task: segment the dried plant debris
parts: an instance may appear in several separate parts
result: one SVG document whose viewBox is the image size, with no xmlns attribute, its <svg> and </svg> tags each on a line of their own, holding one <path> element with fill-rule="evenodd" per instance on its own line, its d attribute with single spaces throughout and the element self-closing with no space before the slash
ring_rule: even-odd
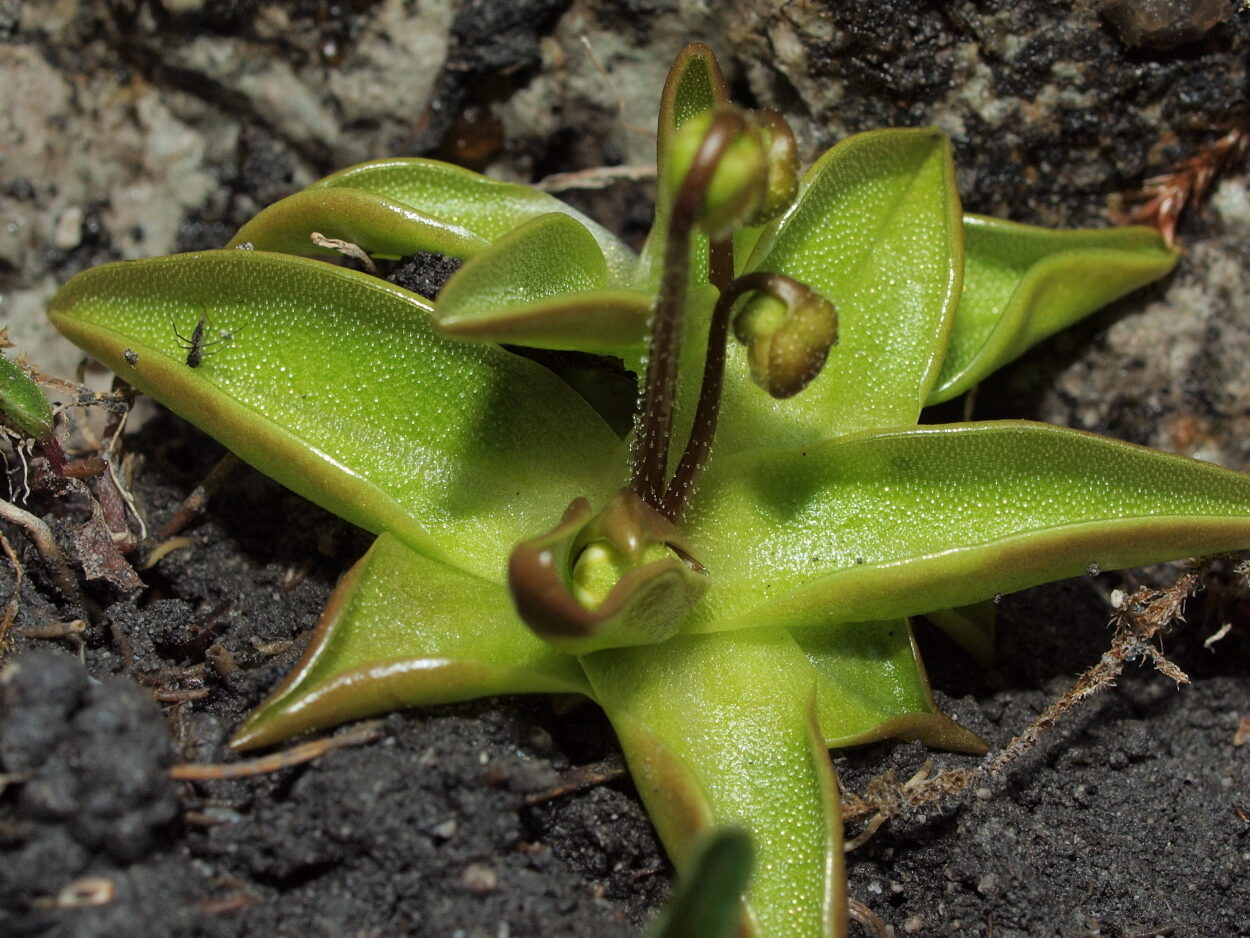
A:
<svg viewBox="0 0 1250 938">
<path fill-rule="evenodd" d="M 1168 588 L 1140 587 L 1129 595 L 1117 590 L 1111 594 L 1113 635 L 1110 648 L 1063 693 L 1004 748 L 988 757 L 983 765 L 975 769 L 953 769 L 934 772 L 933 761 L 926 761 L 914 775 L 900 783 L 893 768 L 870 780 L 862 795 L 843 789 L 843 818 L 847 821 L 868 817 L 867 823 L 844 847 L 849 852 L 868 842 L 887 821 L 910 808 L 943 804 L 972 786 L 998 775 L 1039 744 L 1045 734 L 1078 704 L 1105 689 L 1113 687 L 1127 664 L 1148 660 L 1160 673 L 1179 684 L 1189 683 L 1189 677 L 1157 648 L 1157 641 L 1184 620 L 1184 602 L 1201 589 L 1217 558 L 1208 558 L 1196 561 Z M 1239 561 L 1233 569 L 1243 582 L 1250 567 L 1249 562 Z"/>
<path fill-rule="evenodd" d="M 1149 179 L 1136 197 L 1144 201 L 1126 214 L 1125 222 L 1151 225 L 1159 229 L 1170 247 L 1176 245 L 1176 230 L 1182 215 L 1190 205 L 1199 206 L 1210 189 L 1212 183 L 1242 160 L 1250 147 L 1250 102 L 1236 108 L 1225 123 L 1226 131 L 1217 141 L 1175 166 L 1167 172 Z"/>
<path fill-rule="evenodd" d="M 84 601 L 78 579 L 103 582 L 123 594 L 144 588 L 128 557 L 136 552 L 147 530 L 130 491 L 129 473 L 120 442 L 135 395 L 127 387 L 105 393 L 33 370 L 23 374 L 48 411 L 45 430 L 26 421 L 9 419 L 0 440 L 0 453 L 6 466 L 7 498 L 0 498 L 0 519 L 20 528 L 35 548 L 61 594 L 77 604 Z M 64 522 L 68 528 L 67 543 L 73 547 L 73 557 L 67 557 L 49 521 L 30 508 L 37 502 L 57 524 Z M 13 418 L 13 401 L 5 399 L 6 414 Z M 49 407 L 47 393 L 59 402 Z"/>
</svg>

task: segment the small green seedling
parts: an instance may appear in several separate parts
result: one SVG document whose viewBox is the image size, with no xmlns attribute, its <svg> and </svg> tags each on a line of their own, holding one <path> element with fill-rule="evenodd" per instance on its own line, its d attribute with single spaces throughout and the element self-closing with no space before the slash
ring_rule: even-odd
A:
<svg viewBox="0 0 1250 938">
<path fill-rule="evenodd" d="M 37 441 L 48 439 L 53 432 L 53 414 L 51 406 L 43 392 L 29 374 L 5 356 L 0 355 L 0 425 L 10 436 Z"/>
<path fill-rule="evenodd" d="M 301 662 L 240 729 L 233 744 L 244 749 L 386 710 L 508 693 L 582 694 L 607 711 L 643 800 L 679 871 L 687 869 L 699 834 L 721 824 L 746 829 L 756 846 L 756 871 L 742 901 L 742 927 L 758 938 L 845 936 L 847 926 L 839 801 L 828 749 L 892 736 L 975 752 L 984 744 L 936 708 L 907 621 L 926 612 L 971 643 L 987 644 L 983 620 L 968 605 L 1060 577 L 1250 547 L 1250 476 L 1061 427 L 1023 421 L 917 425 L 924 406 L 956 397 L 1054 331 L 1171 270 L 1177 257 L 1150 228 L 1055 232 L 962 213 L 947 139 L 935 129 L 886 129 L 846 138 L 800 175 L 788 126 L 778 116 L 733 108 L 712 52 L 696 44 L 678 55 L 660 102 L 656 224 L 640 254 L 550 195 L 426 159 L 387 159 L 345 169 L 258 213 L 224 250 L 107 265 L 75 276 L 54 299 L 49 315 L 65 334 L 116 370 L 140 356 L 127 378 L 289 487 L 379 536 L 334 593 Z M 430 250 L 465 261 L 433 302 L 378 278 L 294 254 L 333 252 L 310 241 L 312 231 L 390 259 Z M 503 344 L 614 356 L 639 378 L 641 405 L 625 440 L 614 431 L 609 415 L 634 402 L 635 388 L 583 373 L 579 389 Z M 168 333 L 166 315 L 188 319 L 206 304 L 237 339 L 211 369 L 186 368 Z"/>
</svg>

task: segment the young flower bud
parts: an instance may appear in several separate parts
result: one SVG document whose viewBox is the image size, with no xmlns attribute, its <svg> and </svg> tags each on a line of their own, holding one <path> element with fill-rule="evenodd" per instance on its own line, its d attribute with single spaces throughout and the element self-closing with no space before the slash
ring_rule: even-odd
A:
<svg viewBox="0 0 1250 938">
<path fill-rule="evenodd" d="M 793 203 L 798 191 L 800 165 L 797 154 L 797 146 L 793 132 L 783 117 L 775 111 L 759 110 L 751 113 L 750 118 L 758 128 L 765 146 L 767 170 L 765 194 L 752 218 L 747 223 L 752 226 L 763 225 L 777 218 Z"/>
<path fill-rule="evenodd" d="M 675 200 L 680 200 L 683 188 L 689 183 L 703 186 L 702 197 L 695 212 L 695 220 L 699 228 L 712 240 L 724 239 L 749 222 L 766 198 L 768 165 L 764 140 L 759 131 L 742 112 L 734 108 L 720 108 L 706 111 L 688 120 L 674 137 L 671 149 L 669 178 L 672 182 Z"/>
<path fill-rule="evenodd" d="M 585 654 L 601 649 L 659 642 L 671 637 L 708 584 L 702 566 L 691 556 L 679 529 L 631 490 L 623 488 L 597 516 L 585 499 L 575 499 L 558 525 L 550 531 L 517 545 L 509 558 L 508 583 L 518 615 L 540 638 L 572 654 Z"/>
<path fill-rule="evenodd" d="M 582 549 L 573 564 L 571 590 L 572 596 L 588 610 L 595 610 L 604 602 L 623 577 L 632 570 L 667 559 L 677 559 L 677 555 L 663 543 L 647 543 L 643 548 L 639 557 L 632 558 L 611 540 L 604 538 L 588 544 Z"/>
<path fill-rule="evenodd" d="M 798 393 L 815 378 L 823 367 L 830 349 L 837 340 L 837 314 L 833 304 L 806 286 L 783 276 L 765 274 L 770 282 L 761 295 L 751 299 L 734 320 L 734 330 L 738 340 L 747 347 L 752 379 L 776 398 L 788 398 Z"/>
</svg>

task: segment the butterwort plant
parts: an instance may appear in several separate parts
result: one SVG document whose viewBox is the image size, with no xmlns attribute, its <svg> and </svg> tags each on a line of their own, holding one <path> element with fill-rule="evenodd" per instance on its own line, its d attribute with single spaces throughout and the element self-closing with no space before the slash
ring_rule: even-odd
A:
<svg viewBox="0 0 1250 938">
<path fill-rule="evenodd" d="M 828 749 L 893 736 L 975 752 L 984 744 L 935 707 L 906 617 L 929 613 L 975 645 L 975 620 L 958 609 L 1056 578 L 1250 546 L 1250 476 L 1062 427 L 1022 421 L 917 425 L 922 407 L 958 396 L 1041 338 L 1171 269 L 1176 258 L 1151 228 L 1053 232 L 961 213 L 947 140 L 934 129 L 885 129 L 846 138 L 800 175 L 792 132 L 778 115 L 733 107 L 712 52 L 695 44 L 678 55 L 660 101 L 655 227 L 637 255 L 604 228 L 547 194 L 425 159 L 388 159 L 345 169 L 258 213 L 225 249 L 107 265 L 75 276 L 52 301 L 51 318 L 64 333 L 123 376 L 289 487 L 379 536 L 336 589 L 302 660 L 235 735 L 245 749 L 381 711 L 509 693 L 579 694 L 603 708 L 616 731 L 641 797 L 679 871 L 687 870 L 700 833 L 723 825 L 744 829 L 755 843 L 754 874 L 741 899 L 741 928 L 758 938 L 842 936 L 847 927 L 839 801 Z M 310 258 L 334 238 L 382 259 L 434 252 L 464 261 L 434 301 L 369 274 Z M 562 375 L 525 349 L 563 349 L 620 359 L 638 382 L 621 384 L 610 368 Z M 204 321 L 221 340 L 191 368 L 176 333 Z"/>
</svg>

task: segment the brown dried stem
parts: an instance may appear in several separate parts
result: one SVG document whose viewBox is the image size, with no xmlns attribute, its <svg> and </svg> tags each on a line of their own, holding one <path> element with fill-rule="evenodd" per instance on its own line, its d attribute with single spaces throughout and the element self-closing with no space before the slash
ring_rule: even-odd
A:
<svg viewBox="0 0 1250 938">
<path fill-rule="evenodd" d="M 34 544 L 40 555 L 47 564 L 54 584 L 67 598 L 76 603 L 81 603 L 82 598 L 75 578 L 70 569 L 67 561 L 48 526 L 43 520 L 5 500 L 0 499 L 0 520 L 8 521 L 21 527 Z"/>
<path fill-rule="evenodd" d="M 183 763 L 171 767 L 168 774 L 175 779 L 201 781 L 239 778 L 268 773 L 310 761 L 336 748 L 364 744 L 380 738 L 382 734 L 380 721 L 373 721 L 350 732 L 301 744 L 267 756 L 235 763 L 208 764 Z"/>
<path fill-rule="evenodd" d="M 900 784 L 891 769 L 871 780 L 862 795 L 843 790 L 843 819 L 848 820 L 870 816 L 863 830 L 844 845 L 848 852 L 867 842 L 884 823 L 907 808 L 930 804 L 998 774 L 1035 746 L 1046 732 L 1080 702 L 1113 685 L 1128 663 L 1147 658 L 1158 671 L 1180 684 L 1188 682 L 1189 678 L 1154 645 L 1155 639 L 1183 619 L 1183 605 L 1199 588 L 1214 559 L 1209 558 L 1193 562 L 1185 573 L 1168 589 L 1140 588 L 1130 595 L 1113 594 L 1114 612 L 1112 622 L 1115 630 L 1111 645 L 1097 663 L 1080 675 L 1073 685 L 993 758 L 975 770 L 946 770 L 932 775 L 932 762 L 926 762 L 907 782 Z M 1237 572 L 1242 575 L 1244 566 L 1238 565 Z"/>
</svg>

